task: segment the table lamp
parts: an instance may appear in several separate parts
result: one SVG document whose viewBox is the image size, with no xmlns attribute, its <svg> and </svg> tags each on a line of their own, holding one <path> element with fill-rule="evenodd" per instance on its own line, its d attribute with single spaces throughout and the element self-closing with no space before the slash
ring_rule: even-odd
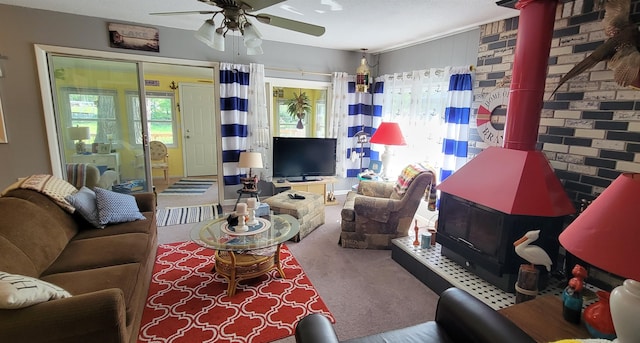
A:
<svg viewBox="0 0 640 343">
<path fill-rule="evenodd" d="M 76 153 L 81 154 L 85 152 L 85 144 L 82 140 L 90 139 L 90 127 L 83 127 L 77 126 L 75 127 L 69 127 L 68 130 L 69 138 L 76 141 Z"/>
<path fill-rule="evenodd" d="M 610 297 L 610 309 L 618 343 L 629 343 L 640 342 L 640 326 L 637 321 L 640 311 L 640 268 L 637 260 L 640 241 L 640 174 L 623 173 L 604 190 L 583 213 L 578 216 L 559 236 L 560 242 L 565 249 L 583 261 L 603 270 L 627 279 L 612 291 Z"/>
<path fill-rule="evenodd" d="M 393 156 L 393 153 L 390 146 L 396 145 L 406 145 L 406 143 L 398 123 L 392 122 L 382 122 L 373 135 L 370 140 L 370 143 L 385 145 L 385 150 L 381 156 L 382 166 L 382 177 L 386 179 L 389 177 L 389 169 L 391 165 L 391 161 Z"/>
<path fill-rule="evenodd" d="M 240 178 L 244 186 L 244 190 L 253 191 L 257 191 L 257 177 L 253 176 L 251 169 L 254 168 L 263 168 L 262 157 L 261 153 L 255 152 L 241 152 L 239 157 L 238 168 L 249 168 L 248 178 Z"/>
</svg>

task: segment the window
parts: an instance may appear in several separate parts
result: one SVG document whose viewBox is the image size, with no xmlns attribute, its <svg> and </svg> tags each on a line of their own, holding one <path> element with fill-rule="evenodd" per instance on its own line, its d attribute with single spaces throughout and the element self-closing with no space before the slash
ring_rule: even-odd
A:
<svg viewBox="0 0 640 343">
<path fill-rule="evenodd" d="M 398 165 L 405 165 L 421 161 L 426 161 L 434 167 L 439 167 L 443 161 L 442 143 L 445 132 L 444 116 L 447 98 L 448 78 L 443 69 L 432 69 L 385 76 L 385 104 L 391 104 L 384 111 L 384 120 L 390 120 L 399 123 L 407 144 L 405 147 L 395 147 L 394 163 Z"/>
<path fill-rule="evenodd" d="M 271 97 L 271 113 L 273 122 L 278 124 L 273 126 L 273 136 L 284 137 L 309 137 L 326 138 L 327 118 L 327 96 L 330 84 L 325 82 L 279 79 L 268 79 Z M 288 104 L 294 96 L 298 96 L 302 93 L 306 95 L 308 108 L 307 113 L 302 120 L 288 112 Z"/>
<path fill-rule="evenodd" d="M 72 88 L 64 88 L 62 91 L 62 97 L 67 101 L 62 101 L 61 106 L 69 108 L 62 108 L 63 112 L 70 113 L 68 117 L 70 121 L 69 126 L 84 126 L 90 128 L 90 142 L 103 143 L 107 143 L 111 140 L 116 143 L 119 139 L 118 120 L 116 101 L 117 95 L 115 91 L 107 90 L 99 90 Z"/>
<path fill-rule="evenodd" d="M 150 141 L 160 141 L 169 146 L 176 146 L 176 130 L 174 108 L 174 94 L 161 92 L 146 92 L 146 99 L 149 130 Z M 140 119 L 139 96 L 135 93 L 128 93 L 128 107 L 131 114 L 132 140 L 135 144 L 142 144 L 142 124 Z"/>
</svg>

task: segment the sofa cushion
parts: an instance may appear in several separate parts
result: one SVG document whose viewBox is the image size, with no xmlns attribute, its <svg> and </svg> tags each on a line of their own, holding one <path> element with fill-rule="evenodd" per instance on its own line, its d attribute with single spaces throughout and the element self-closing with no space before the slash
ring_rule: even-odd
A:
<svg viewBox="0 0 640 343">
<path fill-rule="evenodd" d="M 149 253 L 148 248 L 148 235 L 141 233 L 131 233 L 104 237 L 100 237 L 70 241 L 67 246 L 57 259 L 47 270 L 43 272 L 43 275 L 73 271 L 76 271 L 130 263 L 145 262 Z"/>
<path fill-rule="evenodd" d="M 0 197 L 0 270 L 11 273 L 29 276 L 37 277 L 52 264 L 64 249 L 69 241 L 66 228 L 50 214 L 48 210 L 29 201 L 17 198 L 7 197 Z M 53 211 L 65 212 L 56 205 L 51 205 L 57 208 Z M 68 217 L 72 215 L 64 214 Z M 38 193 L 27 191 L 34 194 Z"/>
<path fill-rule="evenodd" d="M 71 240 L 75 240 L 108 236 L 119 235 L 125 233 L 146 233 L 148 234 L 155 233 L 156 229 L 156 224 L 153 212 L 142 212 L 142 214 L 147 220 L 140 220 L 132 222 L 122 223 L 117 223 L 109 225 L 103 230 L 82 230 Z"/>
<path fill-rule="evenodd" d="M 92 225 L 97 228 L 104 228 L 104 225 L 101 225 L 99 219 L 98 210 L 96 202 L 96 196 L 95 192 L 88 188 L 83 186 L 77 193 L 64 197 L 71 205 L 75 207 L 77 212 L 88 222 Z"/>
<path fill-rule="evenodd" d="M 95 188 L 96 198 L 100 224 L 103 225 L 114 223 L 128 222 L 138 220 L 144 220 L 145 218 L 140 212 L 135 199 L 132 195 L 115 192 L 99 188 Z"/>
<path fill-rule="evenodd" d="M 56 285 L 31 277 L 16 274 L 12 274 L 0 271 L 0 309 L 15 309 L 29 306 L 46 301 L 64 298 L 71 297 L 71 294 Z"/>
</svg>

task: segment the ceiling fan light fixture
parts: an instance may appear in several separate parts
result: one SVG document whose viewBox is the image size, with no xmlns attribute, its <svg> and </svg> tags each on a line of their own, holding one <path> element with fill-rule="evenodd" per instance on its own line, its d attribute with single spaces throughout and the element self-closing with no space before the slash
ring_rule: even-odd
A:
<svg viewBox="0 0 640 343">
<path fill-rule="evenodd" d="M 247 55 L 261 55 L 264 53 L 262 48 L 260 47 L 262 46 L 259 46 L 255 47 L 247 47 Z"/>
<path fill-rule="evenodd" d="M 210 46 L 216 50 L 223 52 L 225 51 L 225 38 L 224 29 L 222 28 L 217 28 L 215 31 L 212 44 Z"/>
<path fill-rule="evenodd" d="M 243 27 L 243 33 L 242 31 L 244 41 L 244 45 L 248 48 L 255 48 L 260 47 L 262 42 L 261 35 L 255 26 L 248 22 L 246 22 Z"/>
<path fill-rule="evenodd" d="M 214 42 L 214 38 L 216 31 L 215 24 L 213 20 L 209 19 L 202 24 L 200 28 L 196 31 L 194 35 L 197 39 L 206 44 L 213 47 Z"/>
</svg>

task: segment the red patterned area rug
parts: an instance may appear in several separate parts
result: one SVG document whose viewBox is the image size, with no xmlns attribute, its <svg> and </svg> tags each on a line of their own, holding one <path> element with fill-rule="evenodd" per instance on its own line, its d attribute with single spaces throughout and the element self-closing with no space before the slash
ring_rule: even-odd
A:
<svg viewBox="0 0 640 343">
<path fill-rule="evenodd" d="M 148 297 L 137 342 L 247 342 L 256 343 L 269 342 L 293 335 L 296 323 L 308 313 L 324 313 L 335 323 L 335 319 L 298 263 L 286 246 L 282 245 L 281 256 L 286 279 L 281 279 L 276 270 L 256 279 L 241 281 L 234 296 L 229 298 L 226 294 L 227 280 L 212 272 L 214 251 L 200 246 L 192 242 L 159 245 Z"/>
</svg>

